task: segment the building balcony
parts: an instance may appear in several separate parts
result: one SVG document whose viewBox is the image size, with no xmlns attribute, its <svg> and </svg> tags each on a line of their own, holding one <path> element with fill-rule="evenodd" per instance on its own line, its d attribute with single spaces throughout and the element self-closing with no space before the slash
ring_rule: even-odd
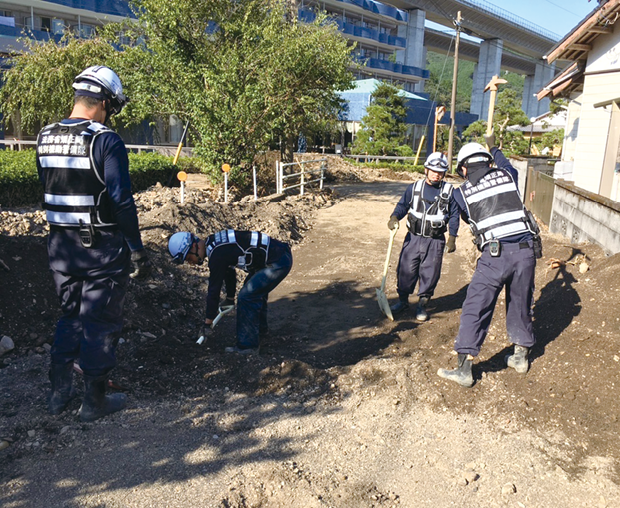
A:
<svg viewBox="0 0 620 508">
<path fill-rule="evenodd" d="M 373 0 L 335 0 L 335 3 L 340 4 L 347 4 L 355 6 L 369 12 L 388 17 L 400 22 L 408 22 L 408 13 L 392 6 L 383 4 Z"/>
<path fill-rule="evenodd" d="M 387 48 L 384 49 L 402 49 L 406 47 L 406 38 L 394 36 L 388 34 L 382 33 L 378 30 L 358 26 L 351 23 L 347 23 L 335 18 L 335 21 L 341 32 L 349 36 L 350 38 L 371 40 Z M 298 16 L 301 21 L 308 23 L 312 22 L 317 18 L 313 10 L 299 10 Z"/>
<path fill-rule="evenodd" d="M 358 61 L 365 64 L 366 69 L 379 71 L 383 71 L 391 75 L 410 76 L 416 77 L 422 79 L 429 79 L 431 73 L 427 70 L 416 67 L 392 62 L 375 58 L 357 57 Z"/>
<path fill-rule="evenodd" d="M 357 26 L 351 23 L 346 23 L 336 19 L 336 22 L 343 33 L 356 38 L 373 40 L 387 46 L 398 48 L 406 48 L 406 39 L 402 37 L 398 37 L 389 35 L 370 28 Z"/>
<path fill-rule="evenodd" d="M 19 38 L 24 36 L 24 27 L 18 26 L 11 26 L 0 24 L 0 37 L 10 38 L 16 41 Z M 52 32 L 45 30 L 33 30 L 27 27 L 26 33 L 33 36 L 36 40 L 45 41 L 53 37 L 56 41 L 60 41 L 62 34 L 53 34 Z"/>
<path fill-rule="evenodd" d="M 129 6 L 129 2 L 121 0 L 46 0 L 50 3 L 70 8 L 90 11 L 103 14 L 125 17 L 135 17 Z"/>
</svg>

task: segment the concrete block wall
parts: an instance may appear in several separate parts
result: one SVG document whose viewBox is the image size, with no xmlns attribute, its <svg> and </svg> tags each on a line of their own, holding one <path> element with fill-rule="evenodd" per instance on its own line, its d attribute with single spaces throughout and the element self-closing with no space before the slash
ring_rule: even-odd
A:
<svg viewBox="0 0 620 508">
<path fill-rule="evenodd" d="M 609 256 L 620 252 L 620 204 L 596 194 L 577 187 L 573 183 L 563 180 L 556 180 L 550 226 L 550 232 L 563 235 L 573 243 L 588 242 L 600 245 Z"/>
</svg>

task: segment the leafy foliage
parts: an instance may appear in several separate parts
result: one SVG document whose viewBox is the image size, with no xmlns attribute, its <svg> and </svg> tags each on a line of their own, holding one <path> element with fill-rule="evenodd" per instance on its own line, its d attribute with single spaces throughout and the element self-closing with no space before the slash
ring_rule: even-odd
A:
<svg viewBox="0 0 620 508">
<path fill-rule="evenodd" d="M 43 188 L 36 169 L 36 151 L 31 149 L 20 151 L 0 150 L 0 206 L 16 206 L 39 203 L 43 201 Z M 167 183 L 171 175 L 175 174 L 181 168 L 172 165 L 172 158 L 155 153 L 144 153 L 139 154 L 129 153 L 129 168 L 133 191 L 143 190 L 158 182 Z M 182 169 L 188 170 L 186 161 Z"/>
<path fill-rule="evenodd" d="M 427 68 L 430 73 L 430 77 L 425 86 L 425 90 L 430 94 L 431 99 L 435 101 L 440 105 L 444 105 L 449 109 L 451 105 L 453 67 L 454 63 L 454 57 L 444 55 L 429 51 L 427 55 Z M 469 111 L 473 84 L 473 77 L 475 70 L 474 62 L 463 60 L 459 60 L 456 103 L 456 110 L 462 112 Z M 512 89 L 518 97 L 523 93 L 524 77 L 512 72 L 504 72 L 501 77 L 507 80 L 508 84 L 502 85 L 503 89 Z"/>
<path fill-rule="evenodd" d="M 546 148 L 552 151 L 554 148 L 563 144 L 565 132 L 564 129 L 556 129 L 549 132 L 545 132 L 540 138 L 535 141 L 535 143 L 539 151 L 542 152 Z"/>
<path fill-rule="evenodd" d="M 13 55 L 10 60 L 11 68 L 3 73 L 3 85 L 0 89 L 0 111 L 3 115 L 6 123 L 12 122 L 17 129 L 23 129 L 33 134 L 44 125 L 61 120 L 71 111 L 73 103 L 72 83 L 75 77 L 86 67 L 106 62 L 113 66 L 114 49 L 105 41 L 99 38 L 88 40 L 78 39 L 71 35 L 66 35 L 58 44 L 53 38 L 44 43 L 25 37 L 21 40 L 27 49 L 22 53 Z"/>
<path fill-rule="evenodd" d="M 212 176 L 221 178 L 219 169 L 224 162 L 234 167 L 231 175 L 234 180 L 237 168 L 250 168 L 256 154 L 282 138 L 295 137 L 327 118 L 336 119 L 340 101 L 337 91 L 351 88 L 352 76 L 348 69 L 352 65 L 351 50 L 335 25 L 320 15 L 312 24 L 285 21 L 285 3 L 268 0 L 248 0 L 241 2 L 222 0 L 205 0 L 198 2 L 140 0 L 136 3 L 140 24 L 135 27 L 134 39 L 143 37 L 147 44 L 126 47 L 124 63 L 129 85 L 135 97 L 137 120 L 147 114 L 163 116 L 173 113 L 184 119 L 189 119 L 196 144 L 196 153 L 209 163 Z M 147 72 L 139 72 L 146 66 Z"/>
<path fill-rule="evenodd" d="M 366 109 L 366 114 L 361 121 L 361 126 L 352 148 L 352 153 L 358 154 L 365 153 L 376 155 L 390 155 L 413 156 L 413 150 L 408 146 L 404 144 L 407 126 L 405 122 L 406 118 L 406 100 L 400 93 L 400 89 L 388 83 L 380 83 L 371 95 L 371 103 Z"/>
<path fill-rule="evenodd" d="M 511 154 L 526 154 L 528 147 L 528 141 L 521 132 L 506 131 L 506 127 L 512 125 L 520 125 L 525 126 L 530 124 L 530 120 L 520 107 L 520 101 L 518 100 L 517 93 L 513 88 L 505 88 L 498 93 L 494 113 L 493 129 L 495 133 L 498 147 Z M 482 120 L 478 120 L 467 127 L 463 133 L 463 137 L 469 141 L 475 141 L 484 144 L 484 136 L 486 132 L 487 122 Z"/>
</svg>

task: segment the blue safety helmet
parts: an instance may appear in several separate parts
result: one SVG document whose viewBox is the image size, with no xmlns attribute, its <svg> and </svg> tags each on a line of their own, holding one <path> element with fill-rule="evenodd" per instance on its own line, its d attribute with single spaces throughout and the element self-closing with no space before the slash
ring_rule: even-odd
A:
<svg viewBox="0 0 620 508">
<path fill-rule="evenodd" d="M 168 248 L 174 264 L 183 264 L 187 255 L 189 252 L 193 244 L 200 240 L 194 235 L 188 232 L 177 232 L 171 236 L 168 243 Z"/>
</svg>

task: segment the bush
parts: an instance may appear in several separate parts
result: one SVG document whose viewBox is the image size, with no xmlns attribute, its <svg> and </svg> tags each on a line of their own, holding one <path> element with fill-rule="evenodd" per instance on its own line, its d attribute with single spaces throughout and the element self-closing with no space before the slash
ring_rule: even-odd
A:
<svg viewBox="0 0 620 508">
<path fill-rule="evenodd" d="M 30 204 L 41 203 L 43 199 L 43 190 L 36 169 L 35 150 L 14 151 L 6 150 L 0 150 L 0 206 L 4 207 Z"/>
<path fill-rule="evenodd" d="M 43 189 L 36 170 L 36 157 L 35 150 L 14 151 L 6 150 L 0 150 L 0 207 L 10 207 L 40 204 L 43 200 Z M 172 165 L 173 158 L 154 153 L 144 153 L 138 154 L 129 153 L 129 167 L 133 191 L 141 191 L 159 182 L 166 186 L 171 182 L 178 185 L 175 175 L 180 169 L 189 172 L 200 172 L 200 167 L 197 160 L 186 158 L 180 159 L 177 167 Z"/>
</svg>

